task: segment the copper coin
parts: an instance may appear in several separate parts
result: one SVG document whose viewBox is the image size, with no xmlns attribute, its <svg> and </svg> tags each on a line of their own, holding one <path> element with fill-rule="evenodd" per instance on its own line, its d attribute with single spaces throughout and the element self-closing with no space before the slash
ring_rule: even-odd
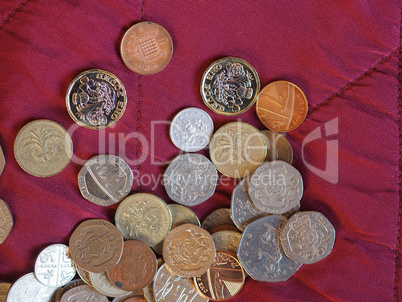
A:
<svg viewBox="0 0 402 302">
<path fill-rule="evenodd" d="M 215 257 L 215 248 L 213 240 L 210 234 L 205 230 L 197 226 L 189 224 L 185 224 L 175 228 L 169 233 L 165 239 L 163 249 L 163 258 L 168 267 L 177 275 L 183 277 L 193 277 L 198 276 L 206 272 L 213 262 Z"/>
<path fill-rule="evenodd" d="M 126 107 L 127 101 L 126 91 L 122 82 L 113 74 L 107 71 L 99 69 L 91 69 L 83 72 L 73 79 L 68 88 L 66 96 L 66 103 L 68 112 L 71 118 L 79 125 L 90 129 L 101 129 L 109 127 L 115 123 L 120 119 L 124 112 Z"/>
<path fill-rule="evenodd" d="M 76 228 L 70 238 L 69 245 L 72 260 L 79 266 L 88 272 L 99 273 L 106 271 L 116 265 L 119 261 L 121 257 L 123 249 L 123 239 L 117 228 L 111 223 L 105 220 L 99 219 L 91 219 L 83 222 Z"/>
<path fill-rule="evenodd" d="M 121 44 L 120 51 L 123 62 L 127 67 L 136 73 L 144 75 L 149 75 L 157 73 L 166 67 L 172 57 L 173 49 L 173 42 L 167 30 L 157 23 L 147 21 L 138 23 L 129 28 L 123 37 Z"/>
<path fill-rule="evenodd" d="M 293 150 L 288 140 L 284 136 L 279 133 L 273 131 L 267 130 L 262 130 L 261 132 L 265 140 L 267 147 L 267 152 L 266 161 L 281 160 L 291 164 L 293 159 Z"/>
<path fill-rule="evenodd" d="M 119 263 L 114 267 L 107 271 L 107 275 L 112 283 L 119 288 L 129 291 L 133 291 L 141 289 L 151 283 L 155 276 L 157 271 L 157 259 L 151 248 L 143 242 L 135 240 L 129 240 L 124 242 L 123 254 Z"/>
<path fill-rule="evenodd" d="M 12 229 L 13 225 L 13 218 L 10 210 L 8 206 L 4 201 L 0 199 L 0 244 L 2 244 L 6 239 L 10 233 Z"/>
<path fill-rule="evenodd" d="M 141 297 L 131 297 L 123 301 L 126 302 L 147 302 L 147 300 L 145 298 Z"/>
<path fill-rule="evenodd" d="M 71 281 L 63 287 L 62 288 L 62 293 L 61 291 L 60 296 L 61 298 L 64 294 L 65 293 L 71 289 L 72 289 L 79 286 L 84 285 L 85 285 L 85 282 L 79 279 L 75 279 Z M 59 299 L 58 301 L 60 301 Z"/>
<path fill-rule="evenodd" d="M 135 300 L 133 301 L 144 302 L 142 301 L 147 302 L 147 301 L 140 299 L 144 299 L 144 295 L 142 290 L 137 291 L 131 292 L 128 294 L 123 296 L 117 297 L 112 300 L 112 302 L 124 302 L 131 301 L 128 299 L 133 298 L 137 298 L 140 300 Z"/>
<path fill-rule="evenodd" d="M 243 286 L 245 281 L 245 275 L 242 267 L 239 261 L 232 255 L 226 252 L 216 252 L 216 258 L 212 265 L 207 272 L 200 276 L 195 277 L 194 281 L 196 288 L 201 295 L 215 301 L 221 301 L 229 299 L 239 293 Z"/>
<path fill-rule="evenodd" d="M 87 285 L 80 285 L 69 290 L 64 293 L 61 299 L 61 302 L 83 302 L 92 301 L 103 302 L 107 302 L 109 301 L 107 297 L 96 291 L 94 289 Z"/>
<path fill-rule="evenodd" d="M 226 229 L 230 228 L 227 226 L 233 226 L 233 230 L 237 230 L 237 228 L 234 224 L 231 217 L 231 212 L 229 208 L 219 208 L 211 213 L 206 217 L 202 223 L 202 228 L 203 228 L 212 234 L 215 231 L 217 227 L 221 225 L 225 225 L 225 229 Z"/>
<path fill-rule="evenodd" d="M 0 175 L 1 175 L 4 169 L 5 165 L 5 159 L 4 154 L 0 145 Z"/>
<path fill-rule="evenodd" d="M 269 84 L 262 89 L 258 97 L 256 105 L 256 112 L 261 122 L 270 130 L 278 132 L 288 132 L 298 127 L 304 120 L 307 114 L 308 108 L 308 103 L 306 97 L 301 89 L 293 83 L 285 81 L 276 81 Z"/>
</svg>

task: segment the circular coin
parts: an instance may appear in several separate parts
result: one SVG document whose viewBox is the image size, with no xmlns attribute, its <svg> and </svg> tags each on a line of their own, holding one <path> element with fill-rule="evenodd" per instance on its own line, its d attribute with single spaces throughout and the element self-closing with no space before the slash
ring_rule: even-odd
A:
<svg viewBox="0 0 402 302">
<path fill-rule="evenodd" d="M 213 122 L 209 114 L 202 109 L 191 107 L 192 108 L 187 108 L 179 112 L 174 118 L 170 126 L 170 137 L 174 145 L 181 150 L 187 152 L 195 152 L 204 149 L 209 144 L 214 128 Z"/>
<path fill-rule="evenodd" d="M 252 200 L 259 210 L 272 214 L 282 214 L 287 212 L 296 206 L 299 202 L 303 193 L 303 181 L 299 172 L 291 165 L 283 161 L 274 161 L 265 163 L 258 168 L 256 170 L 252 176 L 249 186 L 248 192 Z"/>
<path fill-rule="evenodd" d="M 79 186 L 82 196 L 93 203 L 103 206 L 108 206 L 116 203 L 120 201 L 128 195 L 132 187 L 133 181 L 133 172 L 124 160 L 117 156 L 113 155 L 97 155 L 99 156 L 92 157 L 82 168 L 78 175 L 78 180 Z"/>
<path fill-rule="evenodd" d="M 13 227 L 13 218 L 10 210 L 7 204 L 1 199 L 0 200 L 0 244 L 2 244 L 6 239 L 11 232 L 11 231 Z"/>
<path fill-rule="evenodd" d="M 229 230 L 225 230 L 223 231 L 215 232 L 212 236 L 215 246 L 217 252 L 222 251 L 229 252 L 236 256 L 237 256 L 238 247 L 240 242 L 241 236 L 242 235 L 238 232 Z"/>
<path fill-rule="evenodd" d="M 118 297 L 126 295 L 130 293 L 129 291 L 126 291 L 116 287 L 111 282 L 108 278 L 106 272 L 102 272 L 104 273 L 89 273 L 91 284 L 98 292 L 106 296 L 111 297 Z"/>
<path fill-rule="evenodd" d="M 210 233 L 214 233 L 217 228 L 218 227 L 224 225 L 226 229 L 230 229 L 230 225 L 234 227 L 231 229 L 237 230 L 236 226 L 233 223 L 230 213 L 230 209 L 228 208 L 219 208 L 214 211 L 207 216 L 202 223 L 202 228 L 206 230 Z"/>
<path fill-rule="evenodd" d="M 215 256 L 215 247 L 211 235 L 205 230 L 197 226 L 189 224 L 184 224 L 172 230 L 165 239 L 163 250 L 163 258 L 166 264 L 173 272 L 179 276 L 188 278 L 202 275 L 213 263 Z"/>
<path fill-rule="evenodd" d="M 72 156 L 72 143 L 71 138 L 64 128 L 57 123 L 49 120 L 35 120 L 25 125 L 19 132 L 15 140 L 14 147 L 14 151 L 15 157 L 20 167 L 28 173 L 35 176 L 42 177 L 47 177 L 55 175 L 62 171 L 66 167 L 70 161 Z"/>
<path fill-rule="evenodd" d="M 113 74 L 107 71 L 99 69 L 92 69 L 83 72 L 74 78 L 70 84 L 67 91 L 66 98 L 67 109 L 70 116 L 77 124 L 83 127 L 91 129 L 101 129 L 109 127 L 115 123 L 121 118 L 126 108 L 127 100 L 126 91 L 122 82 Z"/>
<path fill-rule="evenodd" d="M 12 284 L 10 283 L 4 282 L 0 282 L 0 302 L 6 302 L 7 295 L 9 291 Z"/>
<path fill-rule="evenodd" d="M 172 217 L 166 203 L 160 198 L 152 194 L 144 193 L 136 193 L 123 200 L 117 209 L 115 215 L 115 222 L 117 227 L 125 239 L 137 239 L 151 246 L 159 243 L 165 238 L 171 227 L 172 221 Z"/>
<path fill-rule="evenodd" d="M 306 97 L 301 89 L 293 83 L 285 81 L 275 81 L 264 87 L 259 94 L 256 106 L 256 112 L 261 122 L 269 129 L 278 132 L 288 132 L 298 127 L 304 120 L 307 114 L 308 106 Z"/>
<path fill-rule="evenodd" d="M 4 169 L 5 165 L 5 159 L 4 154 L 0 145 L 0 175 L 1 175 Z"/>
<path fill-rule="evenodd" d="M 256 70 L 247 62 L 239 58 L 231 57 L 225 57 L 214 62 L 207 68 L 202 77 L 200 88 L 202 98 L 207 107 L 216 113 L 224 115 L 236 115 L 247 111 L 255 102 L 260 89 L 260 81 Z"/>
<path fill-rule="evenodd" d="M 90 278 L 90 272 L 87 271 L 83 269 L 78 266 L 75 266 L 77 272 L 82 281 L 83 281 L 87 284 L 91 286 L 92 286 Z"/>
<path fill-rule="evenodd" d="M 210 160 L 203 155 L 195 153 L 188 153 L 177 156 L 170 164 L 166 170 L 164 176 L 164 186 L 169 197 L 177 203 L 187 206 L 195 206 L 207 200 L 214 194 L 218 179 L 218 175 L 216 170 Z"/>
<path fill-rule="evenodd" d="M 71 281 L 68 284 L 63 287 L 61 292 L 60 295 L 58 290 L 58 294 L 60 298 L 61 298 L 64 294 L 65 293 L 71 289 L 72 289 L 79 286 L 84 285 L 85 285 L 85 282 L 79 279 L 75 279 Z M 55 301 L 61 302 L 60 301 L 60 300 L 61 299 Z"/>
<path fill-rule="evenodd" d="M 293 215 L 288 221 L 282 231 L 281 240 L 283 248 L 287 256 L 295 260 L 305 264 L 311 264 L 319 261 L 325 258 L 331 253 L 335 239 L 335 230 L 333 226 L 327 218 L 319 212 L 308 211 L 306 212 L 299 212 Z"/>
<path fill-rule="evenodd" d="M 131 292 L 128 294 L 123 296 L 117 297 L 112 300 L 112 302 L 124 302 L 131 301 L 128 299 L 133 298 L 138 298 L 138 300 L 134 300 L 134 301 L 143 302 L 148 302 L 144 300 L 144 295 L 142 290 L 138 290 L 140 291 Z M 152 302 L 154 302 L 153 300 Z"/>
<path fill-rule="evenodd" d="M 74 277 L 76 273 L 73 265 L 71 260 L 67 254 L 67 247 L 63 244 L 54 244 L 45 248 L 39 255 L 36 260 L 34 269 L 35 271 L 35 277 L 43 284 L 50 287 L 58 287 L 63 286 L 70 282 Z"/>
<path fill-rule="evenodd" d="M 273 131 L 267 130 L 262 130 L 261 132 L 265 140 L 267 147 L 267 152 L 266 161 L 281 160 L 291 164 L 293 159 L 293 150 L 288 140 L 284 136 L 279 133 Z"/>
<path fill-rule="evenodd" d="M 280 244 L 280 231 L 287 219 L 279 215 L 271 215 L 259 219 L 250 223 L 243 232 L 240 242 L 237 255 L 246 272 L 254 279 L 258 281 L 269 282 L 280 282 L 288 279 L 299 269 L 302 264 L 287 257 L 283 251 Z"/>
<path fill-rule="evenodd" d="M 60 302 L 84 302 L 88 301 L 105 302 L 109 302 L 108 298 L 104 295 L 96 291 L 91 287 L 88 285 L 82 285 L 75 287 L 65 292 L 62 297 Z M 40 300 L 43 301 L 47 301 L 45 300 Z"/>
<path fill-rule="evenodd" d="M 139 22 L 128 29 L 121 42 L 120 51 L 123 62 L 127 67 L 136 73 L 144 75 L 149 75 L 157 73 L 166 67 L 172 57 L 173 51 L 173 42 L 167 30 L 157 23 L 147 21 L 145 22 Z"/>
<path fill-rule="evenodd" d="M 119 261 L 121 257 L 123 249 L 123 239 L 118 229 L 111 223 L 105 220 L 99 219 L 91 219 L 83 222 L 75 229 L 70 238 L 69 245 L 72 260 L 79 266 L 88 272 L 97 273 L 101 273 L 115 266 Z"/>
<path fill-rule="evenodd" d="M 254 172 L 256 168 L 264 162 L 267 150 L 263 136 L 259 130 L 249 124 L 242 122 L 231 122 L 218 129 L 213 136 L 210 145 L 210 157 L 217 170 L 228 177 L 237 178 L 242 178 Z"/>
</svg>

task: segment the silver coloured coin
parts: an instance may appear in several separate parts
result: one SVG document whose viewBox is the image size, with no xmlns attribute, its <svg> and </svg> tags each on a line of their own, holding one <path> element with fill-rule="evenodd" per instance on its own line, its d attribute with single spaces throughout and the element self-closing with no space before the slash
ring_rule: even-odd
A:
<svg viewBox="0 0 402 302">
<path fill-rule="evenodd" d="M 44 285 L 36 279 L 33 273 L 30 273 L 23 276 L 16 281 L 12 286 L 7 296 L 7 302 L 37 302 L 50 301 L 53 296 L 58 289 L 58 287 L 51 287 Z"/>
<path fill-rule="evenodd" d="M 291 165 L 283 161 L 274 161 L 265 163 L 256 169 L 250 180 L 248 191 L 252 201 L 259 210 L 272 214 L 283 214 L 294 208 L 301 199 L 303 192 L 303 181 L 300 173 Z"/>
<path fill-rule="evenodd" d="M 218 179 L 218 174 L 216 169 L 210 160 L 201 154 L 191 153 L 187 153 L 176 157 L 170 164 L 166 170 L 164 176 L 164 185 L 168 195 L 171 199 L 180 204 L 187 206 L 195 206 L 207 200 L 214 194 Z"/>
<path fill-rule="evenodd" d="M 70 282 L 74 277 L 76 272 L 71 259 L 67 254 L 67 246 L 63 244 L 54 244 L 45 248 L 38 256 L 35 263 L 35 277 L 43 284 L 50 287 L 58 287 L 63 286 Z"/>
<path fill-rule="evenodd" d="M 254 279 L 258 281 L 269 282 L 281 282 L 286 280 L 294 274 L 299 269 L 302 264 L 287 257 L 280 244 L 280 231 L 286 221 L 284 217 L 277 215 L 271 215 L 259 219 L 249 224 L 246 228 L 242 235 L 238 249 L 238 258 L 246 272 Z"/>
<path fill-rule="evenodd" d="M 72 288 L 68 290 L 63 294 L 60 302 L 82 302 L 80 301 L 90 302 L 94 301 L 99 302 L 109 302 L 108 298 L 104 295 L 98 292 L 90 286 L 85 284 L 84 285 L 80 285 Z"/>
<path fill-rule="evenodd" d="M 213 122 L 208 113 L 201 109 L 193 107 L 187 108 L 179 112 L 174 118 L 170 127 L 170 137 L 174 145 L 181 150 L 187 152 L 195 152 L 204 149 L 209 144 L 214 128 Z"/>
</svg>

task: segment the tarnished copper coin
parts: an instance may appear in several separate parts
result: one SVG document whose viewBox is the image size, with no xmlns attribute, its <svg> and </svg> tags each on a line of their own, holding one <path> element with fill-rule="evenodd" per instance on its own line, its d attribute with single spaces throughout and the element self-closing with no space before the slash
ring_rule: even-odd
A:
<svg viewBox="0 0 402 302">
<path fill-rule="evenodd" d="M 13 218 L 10 210 L 8 206 L 4 201 L 0 199 L 0 244 L 2 244 L 6 239 L 10 233 L 13 227 Z"/>
<path fill-rule="evenodd" d="M 201 95 L 204 102 L 211 110 L 219 114 L 226 115 L 236 115 L 247 111 L 255 102 L 260 89 L 260 81 L 257 72 L 249 63 L 242 59 L 233 57 L 225 57 L 214 62 L 207 68 L 202 77 L 200 88 Z"/>
<path fill-rule="evenodd" d="M 119 261 L 121 257 L 123 249 L 123 239 L 117 228 L 111 223 L 105 220 L 99 219 L 91 219 L 83 222 L 75 229 L 70 238 L 69 245 L 71 257 L 74 262 L 78 266 L 89 272 L 96 273 L 102 273 L 115 266 Z"/>
<path fill-rule="evenodd" d="M 237 229 L 232 220 L 230 210 L 229 208 L 219 208 L 214 211 L 207 216 L 203 221 L 201 226 L 211 234 L 215 232 L 218 226 L 225 225 L 225 229 L 231 229 L 236 231 Z"/>
<path fill-rule="evenodd" d="M 88 285 L 82 285 L 75 287 L 65 292 L 62 297 L 60 302 L 85 302 L 89 301 L 104 302 L 109 302 L 108 298 L 104 295 L 96 291 L 91 287 Z"/>
<path fill-rule="evenodd" d="M 91 129 L 101 129 L 109 127 L 115 123 L 121 118 L 126 108 L 127 100 L 126 91 L 122 82 L 113 74 L 107 71 L 99 69 L 92 69 L 83 72 L 73 79 L 68 88 L 66 96 L 66 103 L 68 112 L 71 118 L 78 124 L 83 127 Z"/>
<path fill-rule="evenodd" d="M 293 159 L 293 150 L 288 140 L 284 136 L 279 133 L 273 131 L 267 130 L 262 130 L 261 132 L 265 140 L 267 147 L 267 152 L 266 161 L 281 160 L 291 164 Z"/>
<path fill-rule="evenodd" d="M 143 242 L 135 240 L 129 240 L 124 242 L 123 254 L 119 263 L 114 267 L 107 271 L 107 275 L 112 283 L 119 288 L 128 291 L 135 291 L 144 288 L 150 283 L 151 283 L 155 276 L 157 271 L 157 259 L 151 248 Z"/>
<path fill-rule="evenodd" d="M 163 250 L 163 258 L 167 266 L 176 274 L 182 277 L 192 277 L 199 276 L 206 272 L 213 262 L 215 257 L 215 247 L 211 235 L 205 230 L 197 226 L 189 224 L 184 224 L 172 230 L 165 239 Z"/>
<path fill-rule="evenodd" d="M 136 73 L 144 75 L 149 75 L 157 73 L 166 67 L 172 57 L 173 51 L 173 42 L 167 30 L 157 23 L 147 21 L 138 23 L 129 28 L 123 37 L 121 44 L 120 51 L 123 62 L 127 67 Z"/>
<path fill-rule="evenodd" d="M 305 264 L 311 264 L 320 261 L 330 254 L 334 245 L 335 239 L 335 230 L 333 226 L 327 218 L 319 212 L 309 211 L 305 212 L 299 212 L 293 215 L 288 221 L 282 231 L 281 236 L 281 240 L 283 248 L 287 256 L 290 258 Z"/>
<path fill-rule="evenodd" d="M 278 132 L 288 132 L 298 127 L 304 120 L 307 114 L 308 108 L 308 103 L 306 97 L 301 89 L 293 83 L 285 81 L 275 81 L 264 87 L 259 94 L 256 106 L 256 112 L 261 122 L 269 129 Z"/>
<path fill-rule="evenodd" d="M 5 165 L 5 159 L 4 154 L 0 145 L 0 175 L 1 175 L 4 169 Z"/>
<path fill-rule="evenodd" d="M 216 252 L 216 258 L 212 265 L 207 272 L 200 276 L 195 277 L 194 281 L 197 291 L 203 296 L 215 301 L 221 301 L 229 299 L 233 297 L 239 293 L 243 286 L 245 281 L 245 274 L 239 261 L 232 254 L 225 252 Z"/>
<path fill-rule="evenodd" d="M 0 302 L 6 302 L 7 295 L 9 291 L 12 284 L 10 283 L 4 282 L 0 282 Z"/>
<path fill-rule="evenodd" d="M 78 287 L 82 285 L 85 285 L 85 283 L 83 280 L 79 279 L 75 279 L 71 281 L 63 287 L 61 292 L 57 291 L 57 296 L 59 297 L 56 297 L 56 302 L 60 302 L 61 297 L 68 291 L 71 289 Z"/>
</svg>

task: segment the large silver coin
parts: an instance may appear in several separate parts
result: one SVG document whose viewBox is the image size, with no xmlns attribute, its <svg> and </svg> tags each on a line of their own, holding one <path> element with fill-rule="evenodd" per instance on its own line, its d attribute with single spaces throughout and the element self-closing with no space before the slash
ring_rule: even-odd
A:
<svg viewBox="0 0 402 302">
<path fill-rule="evenodd" d="M 30 273 L 23 276 L 14 283 L 11 288 L 7 296 L 7 302 L 38 302 L 49 301 L 58 289 L 58 287 L 49 287 L 39 282 L 35 277 L 33 273 Z"/>
<path fill-rule="evenodd" d="M 263 135 L 265 142 L 267 146 L 267 152 L 266 161 L 281 160 L 291 164 L 293 159 L 293 150 L 288 140 L 282 134 L 269 130 L 262 130 L 261 132 Z"/>
<path fill-rule="evenodd" d="M 251 199 L 259 210 L 272 214 L 283 214 L 294 208 L 301 199 L 303 192 L 303 181 L 300 173 L 291 165 L 283 161 L 275 161 L 265 163 L 258 168 L 255 171 L 251 178 L 248 191 Z"/>
<path fill-rule="evenodd" d="M 302 264 L 295 261 L 287 257 L 283 251 L 280 244 L 280 230 L 286 221 L 284 217 L 277 215 L 271 215 L 259 219 L 249 224 L 243 233 L 241 238 L 238 250 L 238 257 L 246 272 L 254 279 L 258 281 L 269 282 L 279 282 L 287 280 L 290 277 L 299 269 Z"/>
<path fill-rule="evenodd" d="M 35 264 L 35 277 L 43 284 L 50 287 L 58 287 L 63 286 L 70 282 L 74 277 L 76 272 L 71 259 L 67 254 L 67 246 L 63 244 L 55 244 L 47 247 L 43 250 L 41 252 L 37 258 Z"/>
<path fill-rule="evenodd" d="M 166 170 L 164 176 L 164 185 L 168 195 L 171 199 L 180 204 L 187 206 L 195 206 L 207 200 L 214 194 L 216 187 L 218 178 L 218 174 L 215 168 L 209 159 L 200 154 L 189 154 L 179 155 L 172 161 Z"/>
<path fill-rule="evenodd" d="M 208 113 L 201 109 L 193 107 L 187 108 L 179 112 L 174 118 L 170 127 L 170 137 L 174 145 L 181 150 L 188 152 L 195 152 L 204 149 L 208 144 L 211 138 L 214 128 L 213 122 Z"/>
</svg>

